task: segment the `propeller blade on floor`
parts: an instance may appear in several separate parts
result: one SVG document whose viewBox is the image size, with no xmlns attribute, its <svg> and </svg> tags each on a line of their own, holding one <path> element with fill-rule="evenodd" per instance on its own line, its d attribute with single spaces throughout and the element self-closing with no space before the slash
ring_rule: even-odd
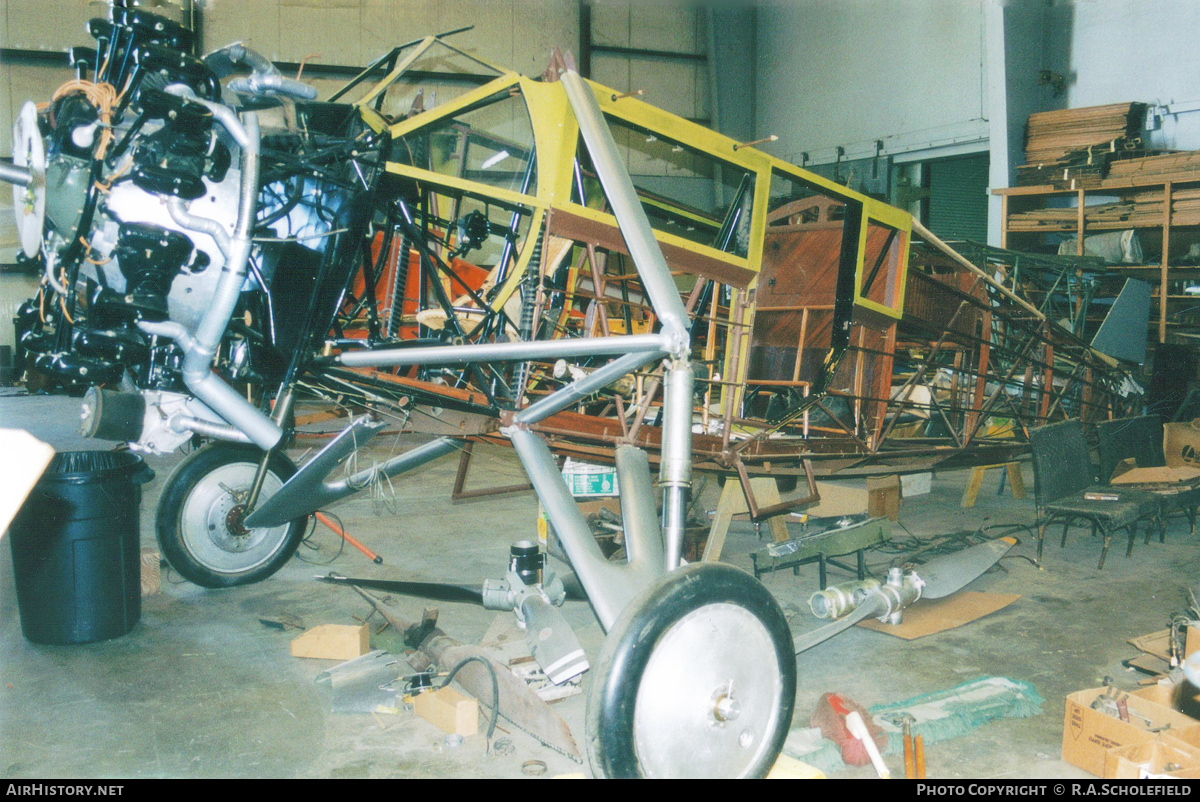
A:
<svg viewBox="0 0 1200 802">
<path fill-rule="evenodd" d="M 525 630 L 527 644 L 536 662 L 552 683 L 558 685 L 587 671 L 589 663 L 582 647 L 572 629 L 563 616 L 559 608 L 547 602 L 539 596 L 530 594 L 521 604 L 521 612 L 526 623 Z"/>
<path fill-rule="evenodd" d="M 328 583 L 347 585 L 386 591 L 402 595 L 413 596 L 438 601 L 482 604 L 482 585 L 459 585 L 455 584 L 350 578 L 334 574 L 317 578 Z"/>
<path fill-rule="evenodd" d="M 793 642 L 794 651 L 797 655 L 820 644 L 860 622 L 869 618 L 878 616 L 887 610 L 886 600 L 877 597 L 871 599 L 864 603 L 852 613 L 843 618 L 813 630 L 808 631 L 794 637 Z"/>
<path fill-rule="evenodd" d="M 999 561 L 1018 542 L 1013 537 L 1002 537 L 941 557 L 935 558 L 913 570 L 926 583 L 921 595 L 921 599 L 936 599 L 948 596 L 960 590 L 983 574 Z"/>
</svg>

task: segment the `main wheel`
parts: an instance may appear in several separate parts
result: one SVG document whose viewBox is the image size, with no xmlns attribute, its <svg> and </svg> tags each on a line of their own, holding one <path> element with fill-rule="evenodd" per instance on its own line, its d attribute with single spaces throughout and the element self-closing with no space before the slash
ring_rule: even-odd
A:
<svg viewBox="0 0 1200 802">
<path fill-rule="evenodd" d="M 708 563 L 688 565 L 664 576 L 630 603 L 608 634 L 593 674 L 587 709 L 587 745 L 593 772 L 597 777 L 702 778 L 763 777 L 778 757 L 790 726 L 796 690 L 796 665 L 789 628 L 780 606 L 761 583 L 733 566 Z"/>
<path fill-rule="evenodd" d="M 249 493 L 263 452 L 253 446 L 215 442 L 200 449 L 183 460 L 168 477 L 160 496 L 156 517 L 156 534 L 162 552 L 172 567 L 191 582 L 211 589 L 259 582 L 279 570 L 294 554 L 304 534 L 306 520 L 301 518 L 281 526 L 249 529 L 240 523 L 245 514 L 244 502 Z M 261 501 L 275 494 L 296 469 L 283 454 L 272 454 L 260 495 Z"/>
</svg>

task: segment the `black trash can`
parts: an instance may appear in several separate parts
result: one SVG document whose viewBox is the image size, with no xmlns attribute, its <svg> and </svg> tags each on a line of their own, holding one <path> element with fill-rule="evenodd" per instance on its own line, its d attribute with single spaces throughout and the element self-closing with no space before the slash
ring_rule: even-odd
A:
<svg viewBox="0 0 1200 802">
<path fill-rule="evenodd" d="M 22 631 L 27 640 L 43 644 L 79 644 L 114 638 L 128 633 L 140 618 L 140 516 L 141 486 L 155 475 L 135 454 L 84 450 L 57 454 L 13 521 L 9 530 Z"/>
</svg>

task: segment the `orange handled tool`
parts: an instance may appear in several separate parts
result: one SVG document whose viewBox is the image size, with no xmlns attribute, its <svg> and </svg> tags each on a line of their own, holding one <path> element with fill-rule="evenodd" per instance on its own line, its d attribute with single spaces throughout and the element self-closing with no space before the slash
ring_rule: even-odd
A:
<svg viewBox="0 0 1200 802">
<path fill-rule="evenodd" d="M 362 553 L 375 564 L 382 564 L 383 559 L 359 541 L 346 533 L 343 528 L 323 513 L 318 511 L 314 513 L 315 518 L 341 537 L 348 543 Z"/>
</svg>

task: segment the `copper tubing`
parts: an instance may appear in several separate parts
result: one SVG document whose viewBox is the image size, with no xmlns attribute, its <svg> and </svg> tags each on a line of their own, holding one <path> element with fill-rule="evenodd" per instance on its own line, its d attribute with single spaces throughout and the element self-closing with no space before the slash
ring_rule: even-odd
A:
<svg viewBox="0 0 1200 802">
<path fill-rule="evenodd" d="M 913 737 L 907 731 L 904 735 L 904 755 L 905 779 L 916 779 L 916 775 Z"/>
<path fill-rule="evenodd" d="M 914 740 L 914 754 L 916 774 L 916 779 L 926 779 L 925 762 L 923 740 L 923 735 L 917 735 Z"/>
</svg>

